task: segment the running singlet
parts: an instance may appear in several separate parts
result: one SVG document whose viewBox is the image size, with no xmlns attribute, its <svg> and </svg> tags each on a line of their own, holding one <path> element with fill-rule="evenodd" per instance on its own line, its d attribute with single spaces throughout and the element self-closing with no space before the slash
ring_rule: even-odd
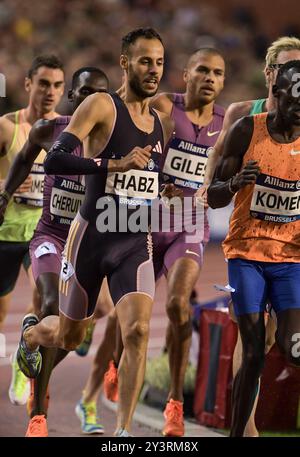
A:
<svg viewBox="0 0 300 457">
<path fill-rule="evenodd" d="M 266 99 L 256 99 L 258 100 L 254 100 L 253 103 L 251 110 L 249 114 L 251 116 L 265 112 L 266 110 L 264 109 L 265 105 Z"/>
<path fill-rule="evenodd" d="M 300 179 L 300 139 L 288 144 L 281 144 L 272 139 L 268 132 L 266 121 L 267 113 L 254 115 L 254 128 L 252 138 L 249 147 L 244 156 L 243 161 L 243 166 L 250 160 L 256 160 L 261 170 L 254 185 L 249 185 L 240 190 L 236 195 L 234 209 L 231 217 L 229 232 L 223 244 L 225 258 L 241 258 L 251 260 L 273 262 L 300 262 Z"/>
<path fill-rule="evenodd" d="M 32 237 L 34 230 L 41 215 L 43 184 L 43 162 L 45 153 L 43 150 L 34 163 L 31 175 L 32 181 L 32 188 L 30 192 L 25 194 L 15 194 L 9 203 L 6 211 L 4 221 L 0 229 L 0 240 L 12 242 L 24 242 L 29 241 Z M 24 145 L 27 140 L 31 128 L 30 124 L 25 121 L 24 114 L 24 110 L 15 111 L 15 127 L 12 142 L 6 155 L 0 159 L 0 179 L 5 179 L 9 169 L 13 161 Z"/>
<path fill-rule="evenodd" d="M 144 147 L 148 145 L 152 145 L 152 150 L 151 157 L 146 168 L 142 170 L 130 170 L 125 173 L 103 171 L 103 174 L 97 175 L 87 175 L 85 178 L 87 192 L 83 203 L 80 210 L 82 217 L 93 225 L 96 225 L 96 219 L 102 212 L 106 210 L 108 205 L 113 201 L 118 209 L 116 216 L 116 227 L 119 227 L 121 210 L 126 208 L 126 214 L 129 215 L 138 208 L 142 206 L 150 207 L 152 201 L 158 196 L 159 186 L 159 163 L 164 149 L 163 130 L 158 116 L 154 109 L 149 109 L 154 119 L 154 126 L 153 131 L 149 134 L 139 129 L 134 123 L 125 104 L 117 94 L 112 94 L 111 97 L 115 107 L 116 115 L 112 133 L 107 144 L 97 157 L 111 159 L 120 159 L 128 154 L 135 146 Z"/>
<path fill-rule="evenodd" d="M 84 198 L 85 189 L 81 181 L 81 177 L 72 175 L 73 176 L 45 175 L 44 183 L 43 204 L 43 210 L 42 215 L 35 232 L 35 236 L 41 234 L 55 236 L 64 242 L 67 237 L 71 223 L 78 211 Z M 62 116 L 56 118 L 52 142 L 54 142 L 69 123 L 71 116 Z M 81 145 L 75 149 L 72 154 L 79 156 L 83 156 L 83 149 Z"/>
<path fill-rule="evenodd" d="M 193 196 L 197 190 L 203 183 L 208 156 L 216 142 L 222 127 L 224 116 L 224 110 L 221 106 L 214 105 L 212 121 L 207 126 L 199 127 L 191 122 L 187 116 L 185 111 L 183 94 L 174 94 L 174 100 L 171 116 L 175 123 L 175 134 L 170 142 L 163 166 L 164 181 L 173 183 L 178 187 L 182 188 L 184 197 L 190 197 L 190 199 L 185 198 L 182 216 L 183 224 L 185 228 L 176 222 L 176 217 L 171 215 L 170 230 L 172 232 L 185 231 L 188 227 L 188 232 L 196 225 L 203 225 L 204 230 L 203 235 L 203 241 L 207 242 L 209 238 L 209 228 L 206 209 L 201 217 L 202 222 L 196 222 L 196 210 L 193 206 Z"/>
<path fill-rule="evenodd" d="M 221 131 L 224 117 L 224 110 L 221 106 L 214 105 L 213 118 L 211 122 L 206 126 L 200 128 L 189 120 L 186 114 L 184 106 L 184 94 L 175 94 L 171 116 L 175 123 L 175 135 L 170 143 L 163 169 L 166 180 L 173 182 L 176 186 L 184 189 L 185 196 L 192 195 L 203 184 L 205 171 L 209 153 L 211 152 Z"/>
</svg>

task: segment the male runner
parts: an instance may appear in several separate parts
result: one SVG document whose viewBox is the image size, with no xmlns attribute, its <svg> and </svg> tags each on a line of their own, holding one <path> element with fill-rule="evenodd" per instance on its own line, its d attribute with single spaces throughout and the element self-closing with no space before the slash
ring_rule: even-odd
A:
<svg viewBox="0 0 300 457">
<path fill-rule="evenodd" d="M 216 49 L 210 48 L 202 48 L 192 54 L 184 71 L 184 80 L 186 84 L 186 92 L 182 94 L 161 94 L 154 98 L 152 105 L 161 111 L 171 116 L 175 123 L 175 135 L 170 144 L 164 164 L 163 171 L 166 178 L 179 188 L 183 189 L 183 196 L 192 199 L 196 191 L 203 184 L 204 172 L 208 155 L 215 143 L 222 128 L 224 109 L 214 103 L 224 86 L 225 68 L 224 59 Z M 192 328 L 190 308 L 190 297 L 196 282 L 198 280 L 203 260 L 203 251 L 204 243 L 208 241 L 208 221 L 205 213 L 205 227 L 203 236 L 195 242 L 187 242 L 187 234 L 184 230 L 177 232 L 173 226 L 170 233 L 161 232 L 153 233 L 155 274 L 157 280 L 163 273 L 167 280 L 167 300 L 166 307 L 169 320 L 167 331 L 167 347 L 168 351 L 171 382 L 167 405 L 164 414 L 166 421 L 163 431 L 164 436 L 184 436 L 183 405 L 183 390 L 184 378 L 189 356 L 192 332 Z"/>
<path fill-rule="evenodd" d="M 31 171 L 30 178 L 22 193 L 17 193 L 11 198 L 7 209 L 5 221 L 0 228 L 0 330 L 3 323 L 9 307 L 11 294 L 14 288 L 22 263 L 27 272 L 33 289 L 33 304 L 36 309 L 39 305 L 39 299 L 31 273 L 29 253 L 29 243 L 41 214 L 43 178 L 43 165 L 44 153 L 42 152 L 37 158 Z M 39 119 L 53 119 L 59 115 L 55 110 L 63 94 L 64 88 L 64 75 L 62 62 L 54 55 L 43 55 L 35 58 L 32 63 L 25 81 L 25 89 L 29 95 L 29 100 L 26 108 L 7 114 L 0 118 L 0 180 L 5 179 L 12 162 L 27 140 L 29 132 L 34 122 Z M 14 359 L 15 375 L 9 391 L 11 402 L 18 404 L 25 404 L 29 394 L 29 384 L 18 368 Z M 5 192 L 1 194 L 8 200 L 10 196 Z"/>
<path fill-rule="evenodd" d="M 240 118 L 247 115 L 253 115 L 272 110 L 276 107 L 276 100 L 272 92 L 272 87 L 275 81 L 278 70 L 283 64 L 291 60 L 300 60 L 300 40 L 295 37 L 289 37 L 285 36 L 274 41 L 268 49 L 266 55 L 266 63 L 264 72 L 268 89 L 268 97 L 264 99 L 245 101 L 231 104 L 227 110 L 225 116 L 222 130 L 212 153 L 209 157 L 205 174 L 204 186 L 198 191 L 203 193 L 210 183 L 214 173 L 217 162 L 222 155 L 224 146 L 225 137 L 230 127 Z M 275 341 L 276 323 L 266 315 L 266 341 L 265 354 L 269 352 Z M 245 436 L 259 436 L 255 423 L 255 413 L 258 400 L 259 386 L 258 386 L 256 398 L 253 409 L 245 430 Z M 235 376 L 240 366 L 242 358 L 242 347 L 239 333 L 233 357 L 233 376 Z M 232 307 L 231 306 L 230 311 L 231 318 L 236 322 Z"/>
<path fill-rule="evenodd" d="M 151 28 L 134 30 L 123 38 L 120 64 L 125 73 L 125 90 L 124 101 L 116 94 L 95 94 L 87 98 L 75 112 L 69 125 L 54 144 L 45 162 L 46 173 L 87 174 L 85 198 L 78 214 L 72 224 L 66 245 L 60 281 L 60 317 L 47 317 L 39 323 L 35 316 L 31 315 L 24 318 L 22 336 L 18 353 L 19 366 L 28 376 L 36 377 L 40 369 L 41 360 L 38 344 L 48 347 L 61 347 L 68 350 L 74 349 L 82 340 L 93 315 L 96 299 L 104 276 L 108 277 L 110 291 L 121 327 L 124 349 L 119 368 L 119 408 L 116 436 L 128 436 L 132 417 L 144 376 L 149 325 L 154 293 L 154 277 L 152 259 L 151 235 L 148 230 L 148 219 L 145 225 L 130 224 L 134 218 L 147 219 L 149 205 L 158 193 L 158 163 L 165 143 L 171 135 L 173 124 L 169 118 L 149 108 L 149 98 L 156 94 L 163 71 L 164 49 L 160 36 Z M 86 158 L 76 157 L 70 154 L 86 137 L 89 145 L 85 150 Z M 105 223 L 108 218 L 111 225 Z M 150 150 L 156 147 L 156 152 Z"/>
<path fill-rule="evenodd" d="M 300 358 L 296 346 L 295 335 L 299 335 L 300 327 L 300 312 L 299 289 L 300 272 L 299 205 L 300 198 L 298 186 L 300 171 L 300 155 L 296 153 L 300 147 L 300 60 L 294 60 L 285 64 L 279 69 L 273 90 L 273 94 L 277 100 L 277 107 L 273 112 L 244 117 L 233 125 L 226 138 L 223 159 L 217 171 L 216 176 L 208 190 L 208 202 L 213 208 L 226 206 L 236 192 L 234 210 L 231 218 L 229 232 L 223 244 L 225 256 L 228 260 L 229 282 L 235 290 L 232 294 L 234 309 L 238 322 L 243 348 L 242 363 L 234 381 L 233 390 L 233 407 L 231 436 L 243 436 L 245 427 L 253 406 L 256 387 L 264 364 L 265 336 L 264 309 L 268 298 L 271 302 L 277 318 L 276 342 L 289 361 L 300 367 Z"/>
<path fill-rule="evenodd" d="M 41 298 L 41 307 L 40 318 L 58 313 L 58 286 L 62 253 L 67 237 L 70 225 L 76 214 L 84 197 L 84 187 L 81 182 L 81 177 L 51 176 L 46 175 L 44 181 L 43 212 L 30 244 L 30 255 L 34 279 Z M 42 149 L 47 151 L 69 122 L 71 116 L 65 116 L 50 120 L 41 120 L 35 123 L 30 132 L 28 140 L 21 151 L 16 157 L 9 172 L 4 189 L 7 194 L 12 195 L 17 187 L 29 174 L 33 164 Z M 49 348 L 40 348 L 43 358 L 43 364 L 40 374 L 34 381 L 34 397 L 31 402 L 29 414 L 31 418 L 26 435 L 28 437 L 35 437 L 48 436 L 46 419 L 48 406 L 45 401 L 47 387 L 56 356 L 61 360 L 68 352 Z M 74 111 L 88 95 L 98 92 L 108 92 L 108 80 L 102 70 L 92 67 L 82 67 L 74 73 L 72 80 L 72 87 L 68 95 Z M 0 195 L 0 211 L 3 216 L 7 202 Z M 103 427 L 95 423 L 93 425 L 93 432 L 103 432 Z M 79 156 L 83 156 L 83 151 L 80 146 L 73 152 Z M 88 431 L 91 432 L 92 427 L 89 423 Z"/>
</svg>

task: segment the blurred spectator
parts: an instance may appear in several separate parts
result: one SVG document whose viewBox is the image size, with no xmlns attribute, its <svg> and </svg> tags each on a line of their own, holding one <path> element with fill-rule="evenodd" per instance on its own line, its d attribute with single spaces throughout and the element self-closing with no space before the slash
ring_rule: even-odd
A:
<svg viewBox="0 0 300 457">
<path fill-rule="evenodd" d="M 100 66 L 108 74 L 113 91 L 119 87 L 121 80 L 121 71 L 119 65 L 120 43 L 121 37 L 131 29 L 142 26 L 151 26 L 157 29 L 164 39 L 166 50 L 166 64 L 165 73 L 160 90 L 177 91 L 183 90 L 182 71 L 189 55 L 201 46 L 216 46 L 223 52 L 227 65 L 226 89 L 221 100 L 224 105 L 242 99 L 255 98 L 265 91 L 263 79 L 257 78 L 264 63 L 257 58 L 263 58 L 267 39 L 259 28 L 251 12 L 245 9 L 233 10 L 231 21 L 222 19 L 219 9 L 213 6 L 210 1 L 200 3 L 193 0 L 87 0 L 53 0 L 49 2 L 13 0 L 1 0 L 0 5 L 1 46 L 0 53 L 0 72 L 5 74 L 7 81 L 7 97 L 0 100 L 0 114 L 24 105 L 26 100 L 23 88 L 26 70 L 34 56 L 41 53 L 55 53 L 64 61 L 68 80 L 73 72 L 80 66 L 89 65 Z M 67 104 L 65 99 L 60 107 L 60 112 L 65 112 Z"/>
</svg>

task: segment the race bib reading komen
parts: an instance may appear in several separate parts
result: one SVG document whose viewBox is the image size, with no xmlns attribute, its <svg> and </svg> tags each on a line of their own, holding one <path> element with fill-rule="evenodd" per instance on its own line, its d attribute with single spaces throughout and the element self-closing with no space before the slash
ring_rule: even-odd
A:
<svg viewBox="0 0 300 457">
<path fill-rule="evenodd" d="M 44 176 L 44 169 L 43 164 L 34 163 L 29 176 L 30 176 L 32 181 L 31 188 L 29 192 L 19 193 L 15 193 L 13 197 L 15 203 L 22 204 L 39 207 L 43 207 L 43 198 Z"/>
<path fill-rule="evenodd" d="M 139 205 L 146 205 L 151 204 L 151 201 L 157 197 L 159 188 L 158 179 L 158 173 L 144 170 L 131 170 L 124 173 L 118 172 L 112 173 L 108 173 L 106 183 L 105 193 L 118 197 L 119 203 Z"/>
<path fill-rule="evenodd" d="M 285 223 L 294 222 L 300 218 L 300 181 L 290 181 L 271 176 L 264 174 L 260 174 L 257 178 L 253 193 L 250 209 L 250 214 L 254 217 L 268 222 Z"/>
<path fill-rule="evenodd" d="M 174 138 L 169 147 L 163 170 L 164 174 L 168 176 L 174 184 L 180 187 L 186 187 L 194 189 L 198 189 L 203 184 L 208 155 L 212 148 L 196 144 L 176 138 Z"/>
</svg>

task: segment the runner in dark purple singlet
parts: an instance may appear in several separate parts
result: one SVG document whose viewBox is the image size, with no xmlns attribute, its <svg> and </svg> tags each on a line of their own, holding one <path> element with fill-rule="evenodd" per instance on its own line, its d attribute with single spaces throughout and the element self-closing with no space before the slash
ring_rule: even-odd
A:
<svg viewBox="0 0 300 457">
<path fill-rule="evenodd" d="M 58 284 L 61 267 L 62 254 L 68 234 L 71 222 L 76 215 L 84 197 L 84 187 L 81 176 L 63 176 L 46 174 L 44 180 L 43 211 L 30 244 L 30 253 L 33 274 L 42 302 L 40 318 L 58 313 Z M 47 151 L 69 123 L 71 116 L 62 116 L 50 121 L 37 121 L 32 128 L 28 140 L 12 165 L 5 187 L 12 194 L 28 175 L 35 159 L 42 149 Z M 53 367 L 66 356 L 68 352 L 61 349 L 40 347 L 43 358 L 43 363 L 41 371 L 34 383 L 33 393 L 28 405 L 28 412 L 31 418 L 27 431 L 26 436 L 48 436 L 46 419 L 47 409 L 46 393 L 49 380 Z M 88 95 L 98 92 L 108 92 L 108 80 L 105 74 L 100 69 L 92 67 L 82 67 L 74 73 L 72 80 L 72 88 L 69 92 L 69 99 L 72 103 L 74 111 Z M 80 144 L 72 153 L 79 157 L 83 156 L 83 149 Z M 103 433 L 103 427 L 99 425 L 98 427 L 94 426 L 94 434 L 97 427 L 97 433 Z"/>
</svg>

